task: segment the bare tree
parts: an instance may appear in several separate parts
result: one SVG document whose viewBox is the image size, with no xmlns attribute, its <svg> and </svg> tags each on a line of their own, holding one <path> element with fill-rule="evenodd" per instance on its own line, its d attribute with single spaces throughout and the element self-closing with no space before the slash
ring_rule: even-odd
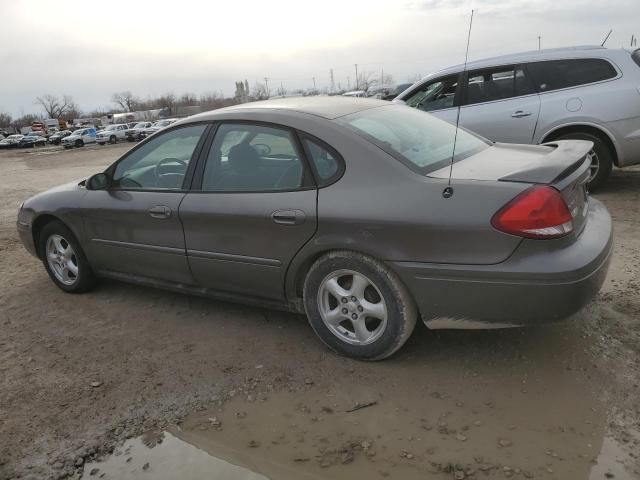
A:
<svg viewBox="0 0 640 480">
<path fill-rule="evenodd" d="M 19 128 L 25 126 L 31 126 L 31 124 L 35 121 L 41 120 L 38 116 L 31 114 L 27 114 L 18 118 L 13 121 L 13 125 L 17 128 Z"/>
<path fill-rule="evenodd" d="M 12 117 L 9 113 L 0 112 L 0 128 L 5 128 L 11 125 L 12 121 Z"/>
<path fill-rule="evenodd" d="M 48 118 L 61 118 L 70 113 L 79 110 L 71 96 L 65 95 L 61 98 L 51 94 L 46 94 L 41 97 L 37 97 L 35 103 L 41 105 L 45 112 Z"/>
<path fill-rule="evenodd" d="M 287 95 L 287 91 L 285 87 L 281 84 L 276 91 L 276 95 L 279 96 L 285 96 Z"/>
<path fill-rule="evenodd" d="M 357 80 L 357 89 L 367 91 L 369 88 L 377 83 L 378 79 L 374 73 L 370 72 L 359 72 Z"/>
<path fill-rule="evenodd" d="M 177 105 L 176 98 L 175 94 L 171 93 L 166 93 L 168 94 L 163 95 L 157 99 L 157 103 L 160 108 L 166 111 L 166 115 L 171 115 L 175 113 Z"/>
<path fill-rule="evenodd" d="M 251 96 L 252 100 L 264 100 L 269 98 L 269 97 L 266 85 L 262 83 L 256 82 L 251 93 Z"/>
<path fill-rule="evenodd" d="M 191 106 L 196 105 L 198 104 L 198 100 L 195 94 L 187 92 L 187 93 L 182 94 L 179 98 L 177 102 L 180 106 Z"/>
<path fill-rule="evenodd" d="M 119 106 L 123 111 L 127 112 L 131 112 L 135 111 L 139 102 L 137 98 L 131 93 L 133 92 L 126 90 L 128 91 L 117 92 L 113 94 L 111 99 L 113 103 Z"/>
</svg>

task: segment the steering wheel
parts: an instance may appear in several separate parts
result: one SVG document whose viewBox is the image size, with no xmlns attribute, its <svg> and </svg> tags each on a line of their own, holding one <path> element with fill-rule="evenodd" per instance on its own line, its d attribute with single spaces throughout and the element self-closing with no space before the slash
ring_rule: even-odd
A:
<svg viewBox="0 0 640 480">
<path fill-rule="evenodd" d="M 169 174 L 176 174 L 184 176 L 187 168 L 187 164 L 185 161 L 175 158 L 165 158 L 156 164 L 154 170 L 154 174 L 156 179 L 156 183 L 159 184 L 162 180 L 162 176 Z M 170 164 L 174 164 L 176 163 L 184 167 L 184 172 L 169 171 L 166 167 Z M 168 171 L 163 171 L 163 166 L 166 170 Z"/>
<path fill-rule="evenodd" d="M 261 156 L 269 155 L 272 151 L 270 146 L 266 144 L 259 143 L 251 145 L 259 154 Z M 261 148 L 256 148 L 256 147 L 260 147 Z"/>
</svg>

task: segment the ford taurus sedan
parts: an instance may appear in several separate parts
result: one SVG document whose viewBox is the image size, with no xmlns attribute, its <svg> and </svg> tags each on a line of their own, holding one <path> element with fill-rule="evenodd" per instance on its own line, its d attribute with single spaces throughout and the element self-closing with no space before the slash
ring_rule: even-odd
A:
<svg viewBox="0 0 640 480">
<path fill-rule="evenodd" d="M 384 101 L 338 97 L 289 98 L 248 104 L 197 115 L 176 123 L 138 144 L 103 172 L 27 199 L 19 211 L 17 227 L 26 249 L 41 260 L 54 283 L 67 293 L 87 292 L 103 277 L 246 303 L 305 313 L 319 338 L 336 352 L 371 361 L 388 357 L 405 343 L 419 318 L 430 328 L 489 328 L 531 325 L 566 318 L 584 306 L 600 288 L 607 272 L 612 246 L 612 221 L 604 205 L 586 194 L 592 144 L 586 141 L 559 141 L 539 146 L 492 144 L 466 131 L 455 127 L 424 112 Z"/>
</svg>

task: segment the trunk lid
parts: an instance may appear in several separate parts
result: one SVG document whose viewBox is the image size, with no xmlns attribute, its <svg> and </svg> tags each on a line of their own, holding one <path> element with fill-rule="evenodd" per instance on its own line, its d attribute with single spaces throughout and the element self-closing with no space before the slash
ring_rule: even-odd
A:
<svg viewBox="0 0 640 480">
<path fill-rule="evenodd" d="M 451 169 L 451 180 L 454 185 L 456 180 L 470 180 L 508 182 L 551 185 L 560 191 L 572 215 L 574 224 L 574 234 L 579 234 L 583 229 L 588 207 L 586 186 L 589 175 L 591 160 L 589 153 L 593 147 L 592 142 L 579 140 L 554 141 L 541 145 L 514 145 L 497 143 L 475 155 L 454 163 Z M 434 178 L 449 178 L 449 166 L 429 174 Z"/>
</svg>

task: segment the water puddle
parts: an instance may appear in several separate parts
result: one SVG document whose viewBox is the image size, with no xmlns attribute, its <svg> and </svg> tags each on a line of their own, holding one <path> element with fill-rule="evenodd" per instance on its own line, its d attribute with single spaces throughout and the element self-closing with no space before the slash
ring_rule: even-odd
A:
<svg viewBox="0 0 640 480">
<path fill-rule="evenodd" d="M 640 432 L 633 430 L 628 430 L 625 434 L 627 442 L 623 443 L 619 441 L 611 435 L 604 436 L 602 447 L 594 465 L 590 471 L 589 480 L 597 480 L 609 478 L 614 478 L 617 480 L 634 480 L 638 478 L 638 471 L 632 472 L 634 466 L 630 464 L 633 459 L 630 454 L 640 445 Z"/>
<path fill-rule="evenodd" d="M 154 439 L 145 436 L 128 440 L 109 457 L 101 462 L 87 463 L 84 468 L 82 480 L 106 479 L 133 480 L 139 479 L 170 480 L 180 479 L 187 480 L 193 479 L 248 480 L 269 480 L 264 476 L 211 455 L 165 431 Z"/>
</svg>

